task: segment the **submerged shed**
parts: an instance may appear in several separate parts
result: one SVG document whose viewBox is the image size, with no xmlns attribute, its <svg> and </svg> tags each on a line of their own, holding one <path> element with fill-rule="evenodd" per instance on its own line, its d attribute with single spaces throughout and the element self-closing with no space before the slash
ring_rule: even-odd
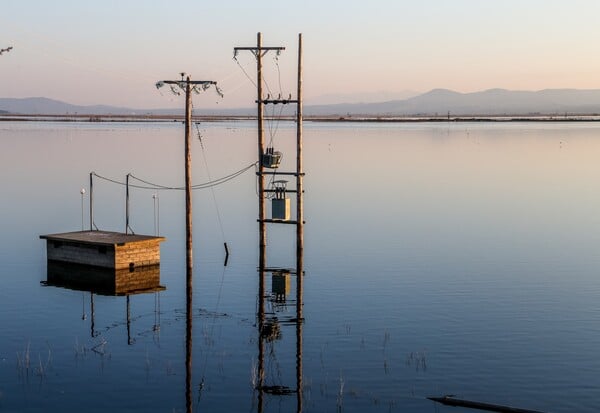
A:
<svg viewBox="0 0 600 413">
<path fill-rule="evenodd" d="M 47 241 L 47 260 L 87 265 L 115 269 L 132 269 L 137 267 L 158 265 L 160 261 L 160 244 L 166 238 L 158 236 L 137 235 L 95 230 L 97 231 L 82 231 L 44 235 L 39 236 Z"/>
</svg>

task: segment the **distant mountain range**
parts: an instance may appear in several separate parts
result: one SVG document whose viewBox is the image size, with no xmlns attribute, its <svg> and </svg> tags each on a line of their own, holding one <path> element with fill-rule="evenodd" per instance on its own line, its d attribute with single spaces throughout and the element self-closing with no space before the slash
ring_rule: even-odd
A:
<svg viewBox="0 0 600 413">
<path fill-rule="evenodd" d="M 435 89 L 426 93 L 403 100 L 396 100 L 378 103 L 358 104 L 345 104 L 310 106 L 306 108 L 305 113 L 324 114 L 322 113 L 336 114 L 396 116 L 442 116 L 449 113 L 454 116 L 513 115 L 528 115 L 543 114 L 547 115 L 568 113 L 573 114 L 600 114 L 600 90 L 550 89 L 539 91 L 513 91 L 502 89 L 492 89 L 484 91 L 471 93 L 461 93 L 445 89 Z"/>
<path fill-rule="evenodd" d="M 0 111 L 5 111 L 12 114 L 42 115 L 85 114 L 95 114 L 99 115 L 114 114 L 125 114 L 135 112 L 135 110 L 110 106 L 102 105 L 84 106 L 74 105 L 60 101 L 42 97 L 31 97 L 29 98 L 0 98 Z"/>
<path fill-rule="evenodd" d="M 471 93 L 461 93 L 445 89 L 435 89 L 426 93 L 405 99 L 393 100 L 383 102 L 312 105 L 304 105 L 304 115 L 323 116 L 443 116 L 449 113 L 453 116 L 516 115 L 527 115 L 600 114 L 600 89 L 589 90 L 571 89 L 549 89 L 538 91 L 513 91 L 502 89 L 494 89 Z M 181 114 L 182 110 L 166 109 L 134 109 L 102 105 L 80 106 L 46 98 L 35 97 L 33 98 L 0 98 L 0 111 L 14 114 L 45 115 L 83 114 L 90 115 L 170 115 Z M 254 107 L 243 109 L 218 109 L 197 111 L 198 114 L 211 115 L 255 115 Z M 296 107 L 292 105 L 286 107 L 287 114 L 292 114 Z"/>
</svg>

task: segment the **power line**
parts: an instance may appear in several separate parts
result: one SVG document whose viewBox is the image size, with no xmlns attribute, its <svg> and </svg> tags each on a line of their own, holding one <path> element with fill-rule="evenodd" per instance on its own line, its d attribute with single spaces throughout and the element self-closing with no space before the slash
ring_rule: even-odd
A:
<svg viewBox="0 0 600 413">
<path fill-rule="evenodd" d="M 241 169 L 223 177 L 192 186 L 193 190 L 205 189 L 226 183 L 236 178 L 255 166 L 257 162 L 255 162 Z M 129 184 L 130 187 L 139 189 L 158 190 L 185 190 L 185 187 L 181 187 L 167 186 L 151 182 L 137 177 L 130 173 L 130 178 L 134 179 L 146 185 Z M 122 186 L 128 185 L 124 182 L 123 182 L 97 174 L 96 172 L 92 172 L 93 175 L 100 179 Z"/>
</svg>

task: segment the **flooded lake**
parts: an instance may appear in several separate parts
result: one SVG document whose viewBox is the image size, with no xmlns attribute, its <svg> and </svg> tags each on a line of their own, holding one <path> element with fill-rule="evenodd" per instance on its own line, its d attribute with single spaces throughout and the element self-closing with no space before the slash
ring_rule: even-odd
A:
<svg viewBox="0 0 600 413">
<path fill-rule="evenodd" d="M 1 249 L 0 326 L 0 412 L 75 411 L 177 412 L 194 411 L 302 412 L 464 412 L 471 410 L 436 405 L 425 397 L 453 394 L 461 398 L 550 412 L 597 412 L 600 399 L 600 205 L 600 124 L 595 122 L 419 123 L 396 124 L 304 123 L 305 204 L 304 323 L 296 324 L 295 276 L 265 277 L 265 301 L 259 298 L 257 192 L 254 167 L 220 186 L 194 191 L 194 285 L 192 307 L 186 308 L 184 193 L 179 190 L 130 188 L 130 226 L 137 233 L 167 237 L 161 245 L 160 289 L 126 295 L 47 284 L 46 242 L 39 235 L 89 229 L 89 173 L 96 172 L 94 187 L 94 224 L 101 230 L 125 232 L 125 175 L 169 187 L 183 186 L 183 126 L 179 123 L 0 122 Z M 254 122 L 200 123 L 193 138 L 193 180 L 196 185 L 223 177 L 252 165 L 256 159 L 256 130 Z M 293 225 L 269 226 L 267 245 L 269 266 L 295 267 L 295 239 Z M 294 170 L 295 124 L 284 123 L 267 128 L 267 140 L 284 153 L 282 169 Z M 231 252 L 225 267 L 224 241 Z M 262 304 L 266 312 L 263 321 L 258 316 Z M 256 389 L 260 376 L 264 379 L 262 391 Z"/>
</svg>

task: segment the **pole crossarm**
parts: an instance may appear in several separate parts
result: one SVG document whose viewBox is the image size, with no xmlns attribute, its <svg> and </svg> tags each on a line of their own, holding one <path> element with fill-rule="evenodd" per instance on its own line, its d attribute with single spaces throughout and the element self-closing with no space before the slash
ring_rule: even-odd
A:
<svg viewBox="0 0 600 413">
<path fill-rule="evenodd" d="M 296 104 L 300 102 L 298 100 L 290 99 L 263 99 L 262 102 L 264 104 Z M 259 101 L 255 101 L 256 104 Z"/>
<path fill-rule="evenodd" d="M 177 80 L 164 80 L 158 81 L 155 85 L 157 89 L 161 88 L 165 85 L 170 85 L 171 91 L 175 94 L 179 95 L 179 91 L 174 87 L 177 86 L 183 91 L 186 91 L 187 86 L 189 85 L 191 90 L 198 94 L 202 91 L 204 91 L 214 85 L 216 91 L 219 96 L 223 97 L 223 93 L 217 85 L 217 81 L 207 80 L 190 80 L 189 77 L 187 79 Z"/>
<path fill-rule="evenodd" d="M 285 50 L 285 47 L 267 47 L 259 46 L 257 47 L 234 47 L 234 60 L 237 56 L 239 51 L 250 51 L 258 58 L 259 56 L 262 57 L 270 51 L 276 51 L 279 56 L 281 51 Z"/>
<path fill-rule="evenodd" d="M 178 87 L 185 92 L 185 111 L 184 134 L 184 165 L 185 187 L 185 197 L 186 257 L 186 292 L 188 304 L 192 303 L 193 265 L 192 214 L 192 201 L 191 144 L 192 104 L 192 99 L 191 95 L 192 91 L 199 93 L 206 90 L 213 84 L 217 93 L 222 97 L 224 96 L 217 85 L 217 81 L 199 80 L 194 81 L 184 72 L 180 72 L 181 80 L 166 80 L 157 82 L 155 85 L 157 89 L 165 85 L 169 85 L 173 93 L 179 95 Z"/>
<path fill-rule="evenodd" d="M 237 51 L 241 51 L 246 50 L 253 51 L 262 50 L 260 51 L 280 50 L 285 50 L 285 47 L 266 47 L 262 46 L 260 47 L 234 47 L 234 52 Z"/>
<path fill-rule="evenodd" d="M 9 47 L 1 49 L 0 50 L 0 55 L 4 54 L 3 53 L 11 51 L 13 48 L 14 47 L 10 46 Z"/>
<path fill-rule="evenodd" d="M 182 80 L 166 80 L 162 81 L 162 83 L 167 84 L 175 84 L 179 85 L 188 83 L 191 84 L 198 84 L 202 85 L 206 84 L 211 85 L 215 85 L 218 83 L 215 81 L 203 81 L 205 80 L 200 81 L 196 81 L 188 80 L 190 81 Z"/>
</svg>

